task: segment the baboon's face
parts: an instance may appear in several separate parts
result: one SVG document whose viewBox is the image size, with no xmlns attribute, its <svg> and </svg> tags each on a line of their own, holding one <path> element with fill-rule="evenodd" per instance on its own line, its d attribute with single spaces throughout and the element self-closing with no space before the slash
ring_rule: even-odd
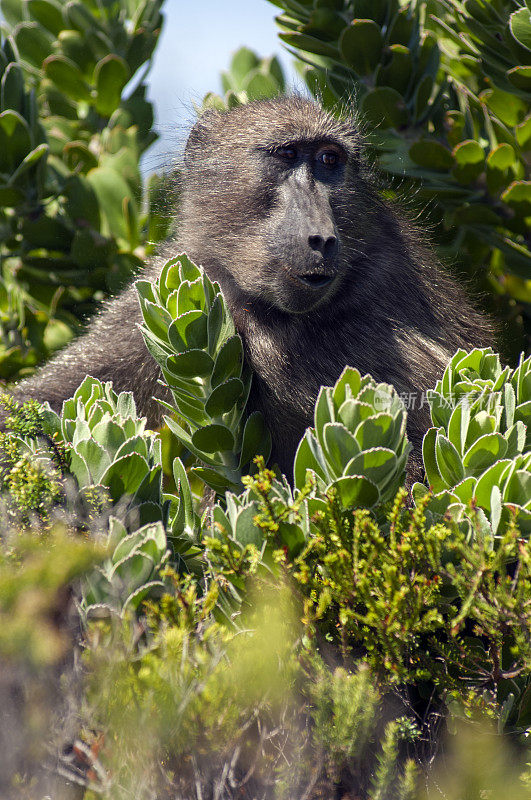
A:
<svg viewBox="0 0 531 800">
<path fill-rule="evenodd" d="M 333 199 L 344 184 L 347 155 L 340 145 L 332 141 L 293 141 L 261 150 L 264 185 L 271 187 L 271 204 L 268 214 L 259 225 L 265 249 L 263 294 L 274 304 L 285 311 L 299 313 L 307 311 L 320 304 L 334 291 L 341 276 L 341 237 L 333 209 Z"/>
<path fill-rule="evenodd" d="M 255 104 L 224 113 L 210 113 L 201 118 L 192 131 L 185 153 L 184 231 L 183 240 L 193 256 L 218 276 L 223 289 L 232 281 L 249 296 L 289 313 L 304 313 L 322 304 L 340 290 L 341 280 L 349 266 L 348 253 L 352 248 L 351 198 L 359 208 L 365 203 L 359 181 L 352 181 L 356 171 L 357 141 L 355 131 L 330 117 L 314 102 L 288 98 L 277 102 Z"/>
</svg>

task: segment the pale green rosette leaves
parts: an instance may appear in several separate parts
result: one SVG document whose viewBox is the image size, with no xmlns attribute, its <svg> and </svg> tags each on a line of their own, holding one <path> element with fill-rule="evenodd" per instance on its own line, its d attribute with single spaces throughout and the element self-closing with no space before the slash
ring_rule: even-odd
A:
<svg viewBox="0 0 531 800">
<path fill-rule="evenodd" d="M 144 322 L 141 328 L 148 349 L 160 366 L 165 381 L 173 396 L 174 406 L 162 403 L 173 415 L 166 417 L 167 425 L 185 447 L 205 464 L 193 471 L 219 494 L 241 488 L 241 476 L 248 471 L 251 459 L 258 454 L 268 457 L 271 445 L 270 436 L 259 413 L 245 417 L 245 409 L 251 384 L 251 374 L 244 362 L 242 341 L 235 330 L 233 322 L 218 284 L 211 281 L 201 268 L 192 263 L 184 253 L 166 263 L 157 282 L 141 281 L 136 282 Z"/>
<path fill-rule="evenodd" d="M 347 367 L 333 388 L 324 386 L 320 392 L 315 407 L 313 428 L 309 428 L 301 441 L 295 458 L 294 471 L 295 486 L 300 489 L 306 484 L 308 470 L 314 474 L 319 491 L 337 490 L 341 502 L 347 507 L 373 507 L 391 500 L 404 480 L 407 460 L 411 447 L 406 434 L 406 412 L 403 404 L 394 388 L 386 383 L 378 383 L 369 375 L 361 376 L 357 369 Z"/>
<path fill-rule="evenodd" d="M 449 513 L 452 518 L 470 527 L 471 503 L 476 507 L 476 518 L 482 531 L 492 544 L 494 536 L 502 534 L 515 511 L 518 516 L 518 525 L 523 533 L 530 534 L 531 528 L 531 358 L 524 359 L 522 354 L 517 369 L 502 368 L 498 355 L 488 348 L 467 352 L 460 350 L 453 356 L 435 390 L 428 394 L 434 426 L 426 433 L 423 443 L 423 457 L 428 483 L 435 493 L 427 508 L 437 514 Z M 416 502 L 427 493 L 427 488 L 420 483 L 412 487 Z"/>
<path fill-rule="evenodd" d="M 178 458 L 173 466 L 177 495 L 164 494 L 162 484 L 161 443 L 159 435 L 146 429 L 146 419 L 137 415 L 133 394 L 128 392 L 116 393 L 110 384 L 87 376 L 71 398 L 64 403 L 60 416 L 48 408 L 44 413 L 43 430 L 53 441 L 64 445 L 71 472 L 83 493 L 95 488 L 101 488 L 110 500 L 113 515 L 109 519 L 108 540 L 111 555 L 84 583 L 81 607 L 85 614 L 106 614 L 110 611 L 123 614 L 128 610 L 136 610 L 143 599 L 163 587 L 159 572 L 171 555 L 174 565 L 180 570 L 189 570 L 198 551 L 195 542 L 199 520 L 193 508 L 191 491 L 184 467 Z"/>
<path fill-rule="evenodd" d="M 145 598 L 164 590 L 164 584 L 160 577 L 160 571 L 169 558 L 165 529 L 161 521 L 145 525 L 130 534 L 124 524 L 116 518 L 111 517 L 109 525 L 109 546 L 112 554 L 104 563 L 85 578 L 83 584 L 83 592 L 80 607 L 85 616 L 107 616 L 110 611 L 122 615 L 130 611 L 136 611 Z"/>
</svg>

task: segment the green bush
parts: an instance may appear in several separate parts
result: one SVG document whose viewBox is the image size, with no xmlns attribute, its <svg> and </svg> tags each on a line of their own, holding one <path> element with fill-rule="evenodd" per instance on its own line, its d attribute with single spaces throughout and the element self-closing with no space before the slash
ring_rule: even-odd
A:
<svg viewBox="0 0 531 800">
<path fill-rule="evenodd" d="M 157 137 L 153 130 L 153 109 L 146 97 L 146 84 L 139 68 L 149 64 L 160 32 L 162 0 L 63 3 L 56 0 L 3 0 L 0 48 L 0 377 L 13 380 L 25 374 L 79 330 L 79 323 L 104 295 L 118 290 L 141 265 L 155 244 L 167 236 L 169 222 L 160 212 L 161 179 L 153 176 L 144 188 L 138 167 L 141 156 Z"/>
</svg>

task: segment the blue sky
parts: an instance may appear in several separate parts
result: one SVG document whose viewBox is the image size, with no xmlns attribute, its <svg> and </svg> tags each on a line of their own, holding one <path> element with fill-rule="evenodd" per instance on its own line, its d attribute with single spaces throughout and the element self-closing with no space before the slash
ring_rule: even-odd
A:
<svg viewBox="0 0 531 800">
<path fill-rule="evenodd" d="M 163 7 L 165 23 L 155 56 L 154 64 L 149 77 L 149 96 L 155 107 L 157 129 L 162 138 L 146 153 L 143 166 L 147 172 L 158 170 L 171 158 L 171 154 L 181 149 L 193 119 L 193 102 L 199 102 L 207 91 L 220 91 L 219 73 L 229 64 L 231 53 L 244 44 L 264 57 L 277 53 L 286 70 L 289 83 L 296 83 L 297 79 L 291 65 L 292 58 L 282 48 L 274 18 L 280 9 L 265 0 L 166 0 Z"/>
</svg>

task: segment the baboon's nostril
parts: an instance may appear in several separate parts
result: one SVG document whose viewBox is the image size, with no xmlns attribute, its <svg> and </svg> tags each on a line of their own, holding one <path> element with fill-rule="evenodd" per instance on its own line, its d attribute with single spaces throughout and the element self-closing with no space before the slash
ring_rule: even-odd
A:
<svg viewBox="0 0 531 800">
<path fill-rule="evenodd" d="M 328 237 L 326 240 L 320 235 L 310 235 L 308 238 L 308 243 L 313 250 L 318 251 L 325 257 L 328 258 L 332 257 L 337 254 L 338 248 L 338 242 L 337 237 L 333 236 Z"/>
<path fill-rule="evenodd" d="M 328 258 L 332 257 L 337 255 L 338 249 L 338 240 L 336 236 L 328 237 L 324 244 L 324 248 L 323 255 Z"/>
</svg>

